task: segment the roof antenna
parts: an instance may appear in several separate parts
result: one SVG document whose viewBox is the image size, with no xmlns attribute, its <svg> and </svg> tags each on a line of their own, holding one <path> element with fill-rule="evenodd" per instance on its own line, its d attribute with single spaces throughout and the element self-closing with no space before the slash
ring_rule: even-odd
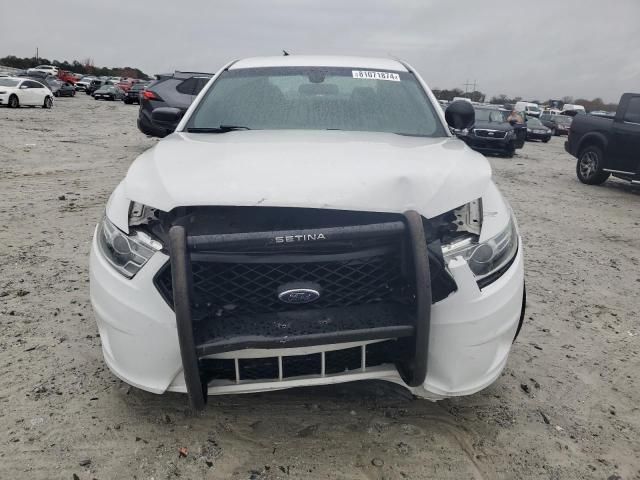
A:
<svg viewBox="0 0 640 480">
<path fill-rule="evenodd" d="M 289 53 L 285 50 L 283 48 L 282 53 L 283 51 L 283 56 L 289 56 Z"/>
</svg>

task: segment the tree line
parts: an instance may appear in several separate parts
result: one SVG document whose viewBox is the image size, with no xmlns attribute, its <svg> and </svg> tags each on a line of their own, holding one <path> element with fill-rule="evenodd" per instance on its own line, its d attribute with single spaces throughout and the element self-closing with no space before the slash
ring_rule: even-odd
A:
<svg viewBox="0 0 640 480">
<path fill-rule="evenodd" d="M 543 101 L 534 98 L 528 101 L 541 105 L 553 105 L 558 108 L 562 108 L 563 104 L 575 104 L 584 106 L 587 111 L 601 110 L 614 112 L 617 107 L 617 103 L 606 103 L 600 97 L 590 100 L 582 98 L 575 99 L 570 96 L 565 96 L 560 99 L 550 99 Z M 484 102 L 487 95 L 480 91 L 466 92 L 458 88 L 448 89 L 433 88 L 433 92 L 437 99 L 449 101 L 456 97 L 464 97 L 476 102 Z M 502 94 L 490 97 L 489 103 L 499 105 L 505 105 L 514 104 L 524 99 L 518 96 L 512 97 Z"/>
<path fill-rule="evenodd" d="M 12 55 L 0 58 L 0 65 L 8 67 L 26 70 L 26 69 L 35 67 L 39 65 L 53 65 L 63 70 L 67 70 L 75 73 L 99 76 L 113 76 L 133 78 L 148 80 L 149 76 L 137 68 L 131 67 L 116 67 L 112 68 L 106 67 L 96 67 L 92 59 L 88 58 L 82 61 L 74 60 L 71 62 L 66 61 L 50 60 L 45 58 L 27 57 L 22 58 Z"/>
<path fill-rule="evenodd" d="M 472 101 L 477 102 L 485 102 L 486 95 L 480 91 L 466 92 L 458 88 L 450 89 L 444 89 L 434 88 L 432 91 L 438 100 L 443 100 L 450 101 L 457 97 L 461 97 L 468 98 Z"/>
</svg>

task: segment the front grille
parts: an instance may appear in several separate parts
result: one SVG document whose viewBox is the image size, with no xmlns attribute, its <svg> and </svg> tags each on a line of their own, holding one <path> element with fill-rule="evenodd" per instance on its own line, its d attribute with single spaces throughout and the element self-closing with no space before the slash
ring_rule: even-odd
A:
<svg viewBox="0 0 640 480">
<path fill-rule="evenodd" d="M 474 132 L 477 137 L 490 138 L 501 139 L 505 138 L 507 132 L 505 131 L 494 130 L 486 129 L 475 129 Z"/>
<path fill-rule="evenodd" d="M 356 258 L 332 260 L 322 256 L 322 261 L 313 261 L 314 257 L 302 257 L 307 261 L 277 261 L 277 257 L 262 257 L 268 261 L 257 263 L 241 260 L 234 263 L 196 259 L 192 260 L 194 317 L 208 316 L 219 317 L 230 317 L 312 309 L 323 309 L 382 303 L 411 303 L 412 295 L 402 272 L 402 263 L 398 252 L 378 251 L 364 252 Z M 321 296 L 316 302 L 300 305 L 288 304 L 277 299 L 278 288 L 287 283 L 312 282 L 321 288 Z M 170 263 L 156 276 L 155 282 L 158 289 L 169 305 L 173 305 L 172 282 Z"/>
</svg>

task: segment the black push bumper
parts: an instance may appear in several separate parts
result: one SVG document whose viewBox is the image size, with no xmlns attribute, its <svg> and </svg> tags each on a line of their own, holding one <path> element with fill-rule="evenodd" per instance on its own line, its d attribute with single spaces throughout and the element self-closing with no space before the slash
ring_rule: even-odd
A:
<svg viewBox="0 0 640 480">
<path fill-rule="evenodd" d="M 408 339 L 411 350 L 398 365 L 399 372 L 409 386 L 419 386 L 426 378 L 432 295 L 429 256 L 422 218 L 416 211 L 409 211 L 404 214 L 404 221 L 330 228 L 324 228 L 321 232 L 328 241 L 346 242 L 359 238 L 398 238 L 404 246 L 402 255 L 408 265 L 416 298 L 411 306 L 401 305 L 387 306 L 375 304 L 337 308 L 333 311 L 321 310 L 297 311 L 277 314 L 277 321 L 288 320 L 291 327 L 284 331 L 257 327 L 272 324 L 268 314 L 239 318 L 232 322 L 194 322 L 194 302 L 192 258 L 205 252 L 229 248 L 249 248 L 292 236 L 317 235 L 321 231 L 312 229 L 280 232 L 261 232 L 190 236 L 183 226 L 175 225 L 170 229 L 170 259 L 174 308 L 186 387 L 191 407 L 197 410 L 205 407 L 208 388 L 200 357 L 215 353 L 254 348 L 283 348 L 396 338 Z M 326 323 L 327 316 L 332 318 L 332 322 Z"/>
</svg>

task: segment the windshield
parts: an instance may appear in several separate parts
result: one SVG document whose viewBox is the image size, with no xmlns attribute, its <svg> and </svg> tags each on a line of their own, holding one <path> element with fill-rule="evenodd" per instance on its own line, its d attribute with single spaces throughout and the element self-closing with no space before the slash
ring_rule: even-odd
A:
<svg viewBox="0 0 640 480">
<path fill-rule="evenodd" d="M 222 125 L 240 126 L 251 129 L 300 129 L 387 132 L 392 133 L 433 137 L 447 135 L 424 91 L 412 73 L 404 72 L 375 72 L 352 68 L 308 67 L 270 67 L 232 70 L 223 72 L 199 104 L 187 124 L 187 130 L 218 128 Z"/>
<path fill-rule="evenodd" d="M 4 78 L 0 78 L 0 86 L 5 87 L 15 87 L 18 85 L 19 81 L 17 80 L 8 79 Z"/>
<path fill-rule="evenodd" d="M 538 112 L 541 110 L 536 106 L 527 106 L 526 109 L 528 111 Z"/>
<path fill-rule="evenodd" d="M 503 123 L 505 120 L 504 116 L 502 112 L 498 110 L 488 109 L 475 109 L 475 120 L 477 121 L 492 122 L 496 122 Z"/>
</svg>

